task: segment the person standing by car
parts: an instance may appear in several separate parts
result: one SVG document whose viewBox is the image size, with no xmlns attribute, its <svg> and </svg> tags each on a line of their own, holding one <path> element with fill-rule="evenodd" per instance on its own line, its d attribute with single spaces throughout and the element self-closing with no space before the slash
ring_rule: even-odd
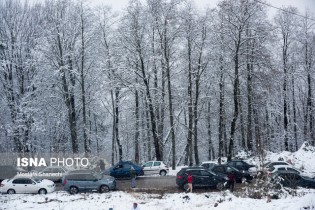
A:
<svg viewBox="0 0 315 210">
<path fill-rule="evenodd" d="M 187 190 L 185 191 L 188 192 L 188 191 L 192 192 L 192 186 L 193 178 L 190 172 L 188 172 L 187 180 L 188 186 Z"/>
<path fill-rule="evenodd" d="M 136 186 L 136 175 L 137 175 L 136 171 L 132 165 L 130 171 L 131 184 L 131 188 L 135 188 Z"/>
<path fill-rule="evenodd" d="M 102 171 L 106 170 L 105 169 L 105 164 L 103 160 L 100 160 L 99 164 L 101 172 Z"/>
<path fill-rule="evenodd" d="M 233 172 L 229 172 L 227 175 L 228 179 L 228 187 L 232 193 L 234 190 L 234 184 L 236 180 L 236 177 L 234 173 Z"/>
</svg>

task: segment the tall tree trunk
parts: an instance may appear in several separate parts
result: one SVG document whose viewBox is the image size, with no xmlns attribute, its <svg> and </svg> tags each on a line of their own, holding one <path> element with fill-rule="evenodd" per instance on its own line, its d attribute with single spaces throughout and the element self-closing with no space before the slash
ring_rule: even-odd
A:
<svg viewBox="0 0 315 210">
<path fill-rule="evenodd" d="M 161 141 L 157 133 L 156 117 L 154 111 L 153 104 L 150 91 L 149 83 L 148 79 L 146 75 L 144 63 L 142 56 L 141 54 L 140 57 L 140 66 L 143 80 L 146 90 L 146 95 L 148 102 L 149 111 L 150 115 L 151 127 L 154 143 L 155 150 L 156 160 L 161 161 L 163 160 L 163 154 L 161 148 Z"/>
<path fill-rule="evenodd" d="M 191 61 L 192 63 L 191 56 L 191 42 L 189 38 L 188 39 L 188 91 L 188 132 L 187 139 L 188 149 L 189 165 L 192 166 L 193 164 L 193 106 L 192 79 L 192 66 Z"/>
<path fill-rule="evenodd" d="M 64 55 L 63 54 L 63 49 L 60 35 L 58 32 L 57 37 L 57 43 L 59 54 L 60 60 L 59 58 L 58 64 L 60 68 L 60 73 L 62 83 L 63 93 L 64 100 L 67 108 L 68 116 L 68 120 L 70 131 L 71 140 L 72 146 L 72 150 L 74 154 L 77 154 L 79 151 L 77 139 L 76 121 L 75 102 L 73 90 L 75 85 L 75 77 L 72 72 L 73 70 L 73 65 L 70 56 L 68 56 L 68 69 L 67 69 L 65 64 L 63 59 Z M 68 83 L 66 77 L 66 70 L 70 71 L 70 79 L 72 87 L 73 88 L 69 88 Z"/>
<path fill-rule="evenodd" d="M 292 103 L 293 109 L 293 120 L 294 126 L 293 124 L 294 131 L 294 135 L 295 145 L 294 150 L 297 151 L 298 149 L 298 144 L 297 127 L 297 123 L 296 108 L 296 104 L 295 91 L 295 87 L 294 76 L 292 76 L 292 89 L 293 105 Z M 293 150 L 293 147 L 292 148 Z"/>
<path fill-rule="evenodd" d="M 210 160 L 214 159 L 214 153 L 212 139 L 211 122 L 211 103 L 209 100 L 208 104 L 207 117 L 207 126 L 208 142 L 208 159 Z"/>
<path fill-rule="evenodd" d="M 220 59 L 220 73 L 219 90 L 220 94 L 219 99 L 219 124 L 218 131 L 219 149 L 218 154 L 219 158 L 220 161 L 223 155 L 224 137 L 224 88 L 223 69 L 223 58 L 221 54 Z M 219 164 L 221 164 L 221 163 L 219 160 Z"/>
<path fill-rule="evenodd" d="M 284 128 L 284 141 L 285 151 L 289 151 L 288 136 L 288 105 L 287 98 L 288 97 L 287 90 L 287 82 L 288 78 L 287 71 L 288 49 L 288 36 L 285 32 L 283 35 L 283 46 L 282 50 L 283 68 L 284 72 L 283 89 L 283 104 Z"/>
<path fill-rule="evenodd" d="M 247 101 L 248 99 L 247 110 L 248 115 L 247 118 L 247 149 L 250 151 L 254 150 L 253 149 L 253 143 L 252 124 L 252 98 L 253 92 L 252 87 L 252 63 L 251 65 L 252 60 L 247 55 L 247 65 L 246 63 L 247 71 Z"/>
<path fill-rule="evenodd" d="M 87 133 L 87 128 L 86 111 L 86 107 L 85 84 L 84 69 L 85 55 L 84 28 L 84 22 L 83 15 L 83 11 L 81 11 L 81 49 L 81 70 L 80 74 L 81 84 L 81 97 L 82 107 L 83 127 L 83 132 L 84 146 L 85 156 L 89 156 L 89 155 L 91 152 L 89 141 Z"/>
<path fill-rule="evenodd" d="M 169 61 L 167 61 L 167 69 L 166 73 L 168 85 L 168 90 L 169 106 L 170 124 L 171 128 L 170 129 L 172 141 L 172 169 L 175 170 L 176 166 L 176 141 L 175 137 L 174 122 L 173 109 L 172 94 L 171 79 L 170 74 L 170 70 Z"/>
<path fill-rule="evenodd" d="M 233 88 L 234 108 L 234 112 L 231 124 L 230 134 L 229 145 L 228 154 L 227 156 L 228 160 L 231 160 L 232 158 L 234 147 L 234 140 L 235 134 L 236 122 L 238 117 L 239 111 L 239 105 L 238 101 L 239 95 L 239 50 L 241 39 L 241 32 L 239 32 L 238 39 L 238 40 L 236 44 L 236 50 L 234 60 L 234 81 Z"/>
<path fill-rule="evenodd" d="M 138 90 L 135 90 L 135 121 L 136 119 L 135 126 L 135 138 L 134 136 L 135 151 L 134 158 L 136 163 L 139 164 L 140 159 L 139 150 L 139 119 L 140 121 L 139 112 L 139 97 Z"/>
<path fill-rule="evenodd" d="M 116 87 L 115 90 L 115 113 L 114 111 L 115 119 L 115 135 L 116 141 L 118 148 L 119 160 L 122 160 L 123 155 L 122 152 L 122 145 L 120 141 L 119 134 L 119 100 L 120 102 L 119 97 L 119 95 L 120 91 L 118 87 Z"/>
</svg>

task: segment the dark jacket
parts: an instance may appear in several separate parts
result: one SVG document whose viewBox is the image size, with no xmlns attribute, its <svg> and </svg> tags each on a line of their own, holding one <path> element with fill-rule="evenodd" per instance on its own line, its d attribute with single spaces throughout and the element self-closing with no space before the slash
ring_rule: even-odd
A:
<svg viewBox="0 0 315 210">
<path fill-rule="evenodd" d="M 130 177 L 132 178 L 136 178 L 137 173 L 134 168 L 131 168 L 130 171 Z"/>
<path fill-rule="evenodd" d="M 228 173 L 227 176 L 229 181 L 233 182 L 237 179 L 236 178 L 235 174 L 231 173 Z"/>
</svg>

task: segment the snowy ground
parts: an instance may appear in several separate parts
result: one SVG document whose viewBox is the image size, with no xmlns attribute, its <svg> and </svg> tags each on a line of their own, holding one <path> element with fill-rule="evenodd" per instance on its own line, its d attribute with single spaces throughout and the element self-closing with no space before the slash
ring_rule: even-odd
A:
<svg viewBox="0 0 315 210">
<path fill-rule="evenodd" d="M 192 193 L 184 194 L 186 193 L 166 194 L 162 197 L 160 195 L 139 193 L 112 192 L 107 194 L 100 194 L 96 193 L 90 194 L 70 195 L 64 192 L 56 192 L 45 196 L 39 195 L 2 195 L 0 209 L 7 210 L 22 210 L 34 209 L 57 210 L 108 210 L 109 208 L 113 208 L 113 210 L 127 210 L 131 209 L 132 203 L 137 202 L 142 210 L 174 210 L 211 209 L 226 210 L 230 209 L 237 210 L 288 210 L 315 209 L 315 190 L 308 191 L 305 196 L 288 197 L 272 201 L 267 204 L 266 199 L 253 199 L 236 197 L 228 192 L 220 192 L 197 194 Z M 302 193 L 306 193 L 304 189 Z M 218 203 L 217 207 L 214 206 Z"/>
<path fill-rule="evenodd" d="M 117 191 L 104 194 L 92 193 L 73 195 L 60 191 L 45 195 L 5 195 L 7 194 L 0 195 L 0 210 L 55 210 L 109 210 L 111 207 L 114 210 L 129 210 L 134 202 L 138 203 L 141 210 L 192 210 L 196 209 L 201 210 L 211 209 L 226 210 L 283 210 L 315 210 L 315 189 L 310 190 L 306 189 L 298 189 L 296 195 L 292 196 L 288 194 L 282 194 L 280 199 L 273 199 L 269 203 L 266 198 L 260 199 L 253 199 L 244 197 L 241 193 L 232 194 L 228 191 L 220 192 L 196 193 L 172 193 L 174 194 L 167 193 L 162 195 L 156 194 L 150 194 L 135 192 L 127 192 Z M 277 153 L 269 153 L 265 156 L 266 161 L 276 161 L 280 157 L 287 161 L 290 159 L 294 166 L 300 169 L 302 168 L 306 171 L 315 172 L 315 148 L 304 145 L 297 152 L 291 153 L 287 152 Z M 168 175 L 175 175 L 183 167 L 178 167 L 173 172 L 172 169 Z M 258 158 L 253 158 L 248 161 L 259 165 Z"/>
</svg>

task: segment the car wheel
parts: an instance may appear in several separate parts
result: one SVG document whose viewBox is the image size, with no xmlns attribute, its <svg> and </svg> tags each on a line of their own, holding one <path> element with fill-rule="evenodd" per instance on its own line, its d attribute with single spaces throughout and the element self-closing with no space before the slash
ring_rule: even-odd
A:
<svg viewBox="0 0 315 210">
<path fill-rule="evenodd" d="M 99 191 L 101 193 L 106 193 L 110 191 L 110 188 L 106 185 L 101 185 Z"/>
<path fill-rule="evenodd" d="M 246 177 L 242 177 L 241 179 L 241 183 L 243 183 L 247 182 L 247 178 Z"/>
<path fill-rule="evenodd" d="M 224 183 L 223 182 L 219 182 L 218 184 L 217 182 L 216 188 L 221 191 L 222 190 L 224 189 Z"/>
<path fill-rule="evenodd" d="M 45 189 L 41 189 L 37 192 L 40 194 L 47 194 L 47 190 Z"/>
<path fill-rule="evenodd" d="M 15 194 L 16 193 L 14 189 L 9 189 L 7 192 L 7 194 Z"/>
<path fill-rule="evenodd" d="M 69 189 L 70 194 L 73 194 L 71 195 L 76 194 L 77 194 L 79 190 L 78 189 L 77 187 L 73 186 L 72 185 Z"/>
<path fill-rule="evenodd" d="M 165 170 L 161 170 L 160 173 L 161 176 L 166 176 L 166 171 Z"/>
</svg>

